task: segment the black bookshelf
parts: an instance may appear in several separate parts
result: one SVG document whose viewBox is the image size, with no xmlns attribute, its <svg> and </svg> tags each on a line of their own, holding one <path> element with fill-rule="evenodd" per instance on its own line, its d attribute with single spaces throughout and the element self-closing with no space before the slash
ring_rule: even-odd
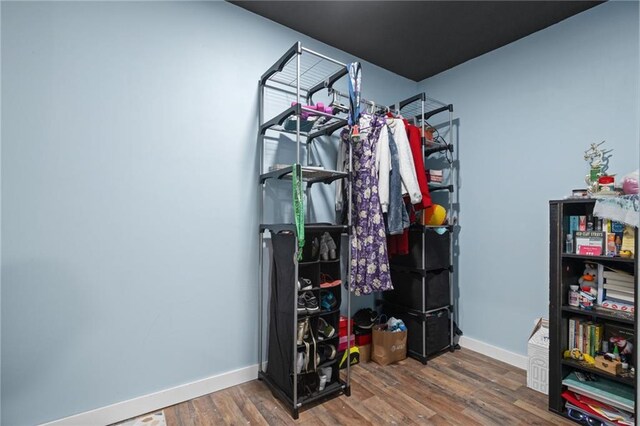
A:
<svg viewBox="0 0 640 426">
<path fill-rule="evenodd" d="M 634 313 L 619 313 L 613 310 L 596 308 L 588 310 L 568 305 L 569 285 L 575 284 L 582 271 L 585 262 L 593 262 L 631 273 L 636 277 L 636 289 L 638 273 L 636 259 L 604 256 L 587 256 L 564 252 L 564 247 L 566 231 L 563 227 L 567 215 L 592 215 L 596 199 L 579 199 L 555 200 L 550 201 L 549 292 L 549 335 L 550 339 L 549 358 L 549 410 L 563 417 L 568 418 L 564 400 L 560 395 L 565 389 L 562 384 L 563 379 L 573 371 L 585 372 L 617 382 L 622 386 L 634 387 L 634 399 L 637 400 L 636 378 L 628 376 L 617 376 L 575 360 L 562 358 L 564 351 L 568 349 L 569 333 L 569 318 L 575 318 L 611 326 L 631 326 L 636 336 L 634 358 L 631 363 L 637 369 L 638 365 L 637 358 L 637 294 L 634 302 L 635 308 Z M 638 254 L 638 234 L 636 229 L 635 246 L 635 253 Z"/>
</svg>

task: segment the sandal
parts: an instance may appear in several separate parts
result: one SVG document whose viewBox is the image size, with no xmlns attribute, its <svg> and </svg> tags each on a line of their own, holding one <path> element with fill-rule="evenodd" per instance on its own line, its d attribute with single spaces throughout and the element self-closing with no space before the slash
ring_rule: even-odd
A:
<svg viewBox="0 0 640 426">
<path fill-rule="evenodd" d="M 343 282 L 339 279 L 334 280 L 330 275 L 322 273 L 321 276 L 321 280 L 320 287 L 323 288 L 328 288 L 338 286 Z"/>
</svg>

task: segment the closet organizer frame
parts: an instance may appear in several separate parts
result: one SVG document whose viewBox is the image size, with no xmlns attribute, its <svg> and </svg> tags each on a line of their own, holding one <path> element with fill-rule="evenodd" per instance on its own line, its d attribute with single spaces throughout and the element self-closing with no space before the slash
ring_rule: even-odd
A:
<svg viewBox="0 0 640 426">
<path fill-rule="evenodd" d="M 265 368 L 263 333 L 265 325 L 264 263 L 263 256 L 264 232 L 268 230 L 272 232 L 289 231 L 297 235 L 295 223 L 264 224 L 265 185 L 272 179 L 291 179 L 293 170 L 297 167 L 309 197 L 311 186 L 315 183 L 330 183 L 336 180 L 347 179 L 349 200 L 352 192 L 350 173 L 309 167 L 310 159 L 310 144 L 321 136 L 330 136 L 347 125 L 346 111 L 332 114 L 307 108 L 302 104 L 313 105 L 313 95 L 324 89 L 331 90 L 334 83 L 348 75 L 346 64 L 304 47 L 298 41 L 271 67 L 259 79 L 259 125 L 258 129 L 260 198 L 259 205 L 260 218 L 258 247 L 259 271 L 259 365 L 258 378 L 267 384 L 273 393 L 289 408 L 294 419 L 298 418 L 300 409 L 305 405 L 334 397 L 343 394 L 350 396 L 350 363 L 346 362 L 346 381 L 340 378 L 340 370 L 336 371 L 337 381 L 323 390 L 310 395 L 298 395 L 298 376 L 294 366 L 290 366 L 293 378 L 292 395 L 290 396 L 270 378 Z M 265 136 L 268 131 L 295 135 L 296 153 L 296 163 L 291 165 L 266 172 L 264 162 Z M 265 121 L 265 92 L 266 88 L 295 98 L 295 104 Z M 349 247 L 351 240 L 351 203 L 348 204 L 348 225 L 308 225 L 306 229 L 313 227 L 314 232 L 331 231 L 349 235 Z M 293 297 L 292 339 L 292 361 L 295 365 L 298 346 L 295 339 L 299 317 L 297 310 L 297 297 Z M 300 125 L 303 112 L 318 117 L 311 129 L 302 132 Z M 297 243 L 294 253 L 294 280 L 291 284 L 294 289 L 297 284 L 299 269 Z M 348 334 L 351 334 L 351 292 L 347 291 Z M 351 276 L 351 251 L 347 249 L 347 277 Z M 285 128 L 285 121 L 295 118 L 295 130 Z M 306 157 L 302 166 L 301 146 L 304 142 L 306 146 Z M 352 149 L 349 145 L 349 170 L 352 170 Z M 346 349 L 348 354 L 352 344 L 348 340 Z M 267 343 L 269 338 L 267 330 Z"/>
<path fill-rule="evenodd" d="M 454 342 L 454 316 L 455 308 L 453 286 L 453 241 L 457 220 L 453 215 L 453 193 L 455 189 L 455 162 L 452 157 L 450 164 L 448 184 L 439 185 L 429 184 L 429 192 L 440 191 L 448 191 L 447 204 L 447 210 L 450 216 L 450 223 L 446 226 L 450 237 L 448 258 L 449 258 L 448 272 L 448 284 L 449 300 L 447 305 L 432 307 L 427 307 L 426 295 L 427 275 L 434 270 L 429 268 L 425 249 L 426 239 L 426 233 L 442 227 L 421 225 L 412 227 L 413 231 L 419 231 L 421 252 L 420 261 L 416 267 L 400 266 L 391 264 L 392 270 L 403 273 L 420 275 L 422 287 L 421 309 L 417 310 L 382 299 L 378 303 L 389 307 L 392 311 L 401 312 L 422 322 L 422 349 L 418 351 L 408 348 L 409 355 L 425 364 L 430 357 L 447 349 L 452 352 L 456 349 Z M 421 141 L 423 149 L 423 159 L 425 163 L 429 155 L 441 152 L 453 155 L 454 149 L 452 141 L 453 105 L 429 97 L 423 92 L 392 105 L 388 109 L 395 111 L 421 129 Z M 429 353 L 427 346 L 427 321 L 432 317 L 440 314 L 445 309 L 448 316 L 449 333 L 448 346 L 438 349 L 433 353 Z M 428 145 L 425 133 L 430 118 L 448 111 L 448 120 L 449 142 L 443 136 L 440 143 Z"/>
</svg>

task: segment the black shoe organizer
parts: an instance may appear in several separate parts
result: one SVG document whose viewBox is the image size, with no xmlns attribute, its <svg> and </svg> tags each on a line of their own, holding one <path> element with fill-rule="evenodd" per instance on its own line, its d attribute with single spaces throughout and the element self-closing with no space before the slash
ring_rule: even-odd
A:
<svg viewBox="0 0 640 426">
<path fill-rule="evenodd" d="M 270 285 L 270 293 L 267 347 L 268 362 L 266 371 L 259 373 L 259 377 L 269 385 L 276 396 L 293 405 L 294 393 L 294 383 L 297 383 L 297 404 L 304 404 L 331 396 L 347 392 L 346 385 L 340 378 L 338 367 L 338 329 L 342 294 L 340 285 L 326 288 L 320 288 L 322 274 L 330 275 L 334 279 L 340 279 L 340 242 L 344 226 L 319 226 L 308 225 L 305 229 L 305 244 L 302 250 L 302 259 L 297 262 L 298 272 L 296 277 L 294 255 L 296 247 L 296 238 L 292 232 L 271 232 L 273 254 L 272 275 Z M 297 314 L 296 333 L 292 332 L 295 319 L 294 310 L 299 296 L 310 291 L 318 301 L 318 311 L 299 311 L 295 308 Z M 329 232 L 336 245 L 336 254 L 334 259 L 321 260 L 319 240 L 325 232 Z M 314 368 L 313 355 L 327 345 L 334 345 L 336 356 L 332 359 L 321 359 L 319 364 Z M 321 339 L 319 332 L 320 318 L 335 329 L 334 337 Z M 308 367 L 297 374 L 298 352 L 309 353 L 310 361 Z M 298 344 L 298 324 L 305 321 L 309 322 L 309 330 L 302 344 Z M 327 381 L 323 390 L 319 389 L 321 368 L 331 368 L 331 378 Z M 310 290 L 298 290 L 298 283 L 300 278 L 310 279 L 312 286 Z M 322 300 L 325 295 L 331 295 L 334 301 L 333 306 L 323 307 Z M 297 354 L 292 353 L 295 344 Z"/>
</svg>

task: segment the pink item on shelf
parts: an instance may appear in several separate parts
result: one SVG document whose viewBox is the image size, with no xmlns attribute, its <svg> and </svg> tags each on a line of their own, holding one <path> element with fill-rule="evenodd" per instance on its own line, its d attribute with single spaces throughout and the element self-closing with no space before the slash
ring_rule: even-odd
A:
<svg viewBox="0 0 640 426">
<path fill-rule="evenodd" d="M 346 350 L 347 346 L 347 336 L 341 336 L 339 340 L 338 351 L 342 351 Z M 353 347 L 355 342 L 355 336 L 356 335 L 352 334 L 349 339 L 350 343 L 350 346 Z"/>
<path fill-rule="evenodd" d="M 325 107 L 324 103 L 319 102 L 315 105 L 302 105 L 303 108 L 308 109 L 316 110 L 316 111 L 328 114 L 333 114 L 333 109 L 329 107 Z M 307 111 L 303 111 L 301 115 L 303 119 L 306 119 L 315 114 L 312 113 Z M 295 101 L 291 103 L 291 107 L 297 104 Z"/>
<path fill-rule="evenodd" d="M 609 309 L 611 309 L 623 312 L 634 313 L 635 309 L 633 305 L 615 301 L 608 300 L 604 300 L 601 305 L 603 307 Z"/>
<path fill-rule="evenodd" d="M 629 195 L 634 194 L 638 194 L 639 192 L 639 186 L 638 179 L 630 176 L 624 178 L 623 183 L 623 191 L 624 193 Z"/>
</svg>

